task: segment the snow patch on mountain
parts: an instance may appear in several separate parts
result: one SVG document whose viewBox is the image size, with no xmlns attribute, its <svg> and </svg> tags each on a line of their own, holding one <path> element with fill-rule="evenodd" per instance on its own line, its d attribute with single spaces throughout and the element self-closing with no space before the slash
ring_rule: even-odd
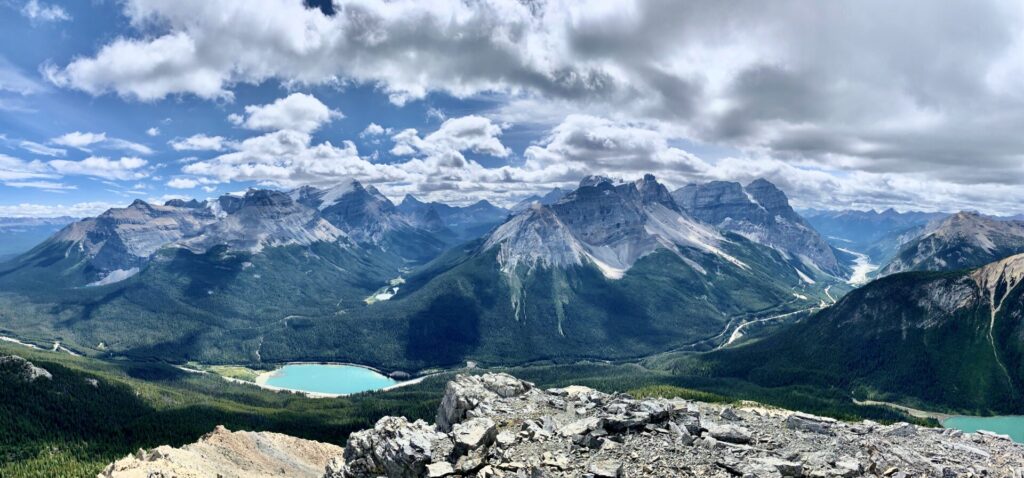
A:
<svg viewBox="0 0 1024 478">
<path fill-rule="evenodd" d="M 134 267 L 126 270 L 124 269 L 117 269 L 109 272 L 101 279 L 86 285 L 92 287 L 103 286 L 123 281 L 139 273 L 140 269 L 138 267 Z"/>
</svg>

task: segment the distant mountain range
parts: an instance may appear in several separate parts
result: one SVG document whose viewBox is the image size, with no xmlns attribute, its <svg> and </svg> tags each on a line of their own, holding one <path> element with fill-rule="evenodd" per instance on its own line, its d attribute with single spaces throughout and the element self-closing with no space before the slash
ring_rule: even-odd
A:
<svg viewBox="0 0 1024 478">
<path fill-rule="evenodd" d="M 16 255 L 27 251 L 76 219 L 69 217 L 44 218 L 30 217 L 0 217 L 0 261 L 11 258 Z"/>
<path fill-rule="evenodd" d="M 872 210 L 867 211 L 847 210 L 834 211 L 818 210 L 807 210 L 800 213 L 811 225 L 836 247 L 855 250 L 866 254 L 874 263 L 885 263 L 895 255 L 901 246 L 921 233 L 928 223 L 948 217 L 947 213 L 933 213 L 912 211 L 901 213 L 890 208 L 880 212 Z"/>
<path fill-rule="evenodd" d="M 468 240 L 483 236 L 492 229 L 506 220 L 511 211 L 492 204 L 486 200 L 482 200 L 467 206 L 452 206 L 444 203 L 436 202 L 425 203 L 420 201 L 412 195 L 406 195 L 401 203 L 397 206 L 397 210 L 408 217 L 414 218 L 419 224 L 428 225 L 428 229 L 439 231 L 443 228 L 447 228 L 458 240 Z"/>
<path fill-rule="evenodd" d="M 557 359 L 630 357 L 681 346 L 720 334 L 734 318 L 813 308 L 842 292 L 842 278 L 832 277 L 786 244 L 774 221 L 752 238 L 696 218 L 680 206 L 665 187 L 649 175 L 632 183 L 587 177 L 574 192 L 548 196 L 513 215 L 484 201 L 461 208 L 407 198 L 397 207 L 372 187 L 354 181 L 325 189 L 304 187 L 289 191 L 256 190 L 203 202 L 176 200 L 159 206 L 140 201 L 70 225 L 27 253 L 0 267 L 0 290 L 5 290 L 3 327 L 22 337 L 57 338 L 80 349 L 185 360 L 244 362 L 327 359 L 416 367 L 453 364 L 468 358 L 496 363 Z M 762 184 L 761 205 L 793 219 L 784 195 Z M 745 217 L 752 228 L 760 217 Z"/>
</svg>

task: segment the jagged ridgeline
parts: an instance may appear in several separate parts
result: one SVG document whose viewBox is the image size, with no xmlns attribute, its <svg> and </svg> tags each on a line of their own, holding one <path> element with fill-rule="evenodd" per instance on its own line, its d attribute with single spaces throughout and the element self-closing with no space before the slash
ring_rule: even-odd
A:
<svg viewBox="0 0 1024 478">
<path fill-rule="evenodd" d="M 727 325 L 739 319 L 812 308 L 829 296 L 825 288 L 836 283 L 831 253 L 811 228 L 783 213 L 791 210 L 783 193 L 768 184 L 752 183 L 744 197 L 757 210 L 783 212 L 746 217 L 745 228 L 724 227 L 698 218 L 679 205 L 666 188 L 649 175 L 632 183 L 589 176 L 572 192 L 547 195 L 514 214 L 484 203 L 456 209 L 407 198 L 399 208 L 372 187 L 353 182 L 326 189 L 305 187 L 287 192 L 259 190 L 206 202 L 173 201 L 161 206 L 141 202 L 72 224 L 36 248 L 0 268 L 3 327 L 31 340 L 60 340 L 81 350 L 185 360 L 248 362 L 317 359 L 345 360 L 397 368 L 456 364 L 468 359 L 498 364 L 543 360 L 635 357 L 720 337 Z M 763 215 L 775 222 L 757 227 Z"/>
</svg>

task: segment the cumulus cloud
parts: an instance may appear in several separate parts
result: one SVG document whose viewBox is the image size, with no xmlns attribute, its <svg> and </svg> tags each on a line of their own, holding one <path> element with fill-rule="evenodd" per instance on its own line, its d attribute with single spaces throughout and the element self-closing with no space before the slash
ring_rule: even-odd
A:
<svg viewBox="0 0 1024 478">
<path fill-rule="evenodd" d="M 43 4 L 37 0 L 29 0 L 21 10 L 22 15 L 34 21 L 51 22 L 55 22 L 71 20 L 71 16 L 60 6 Z"/>
<path fill-rule="evenodd" d="M 385 128 L 375 123 L 371 122 L 360 134 L 360 137 L 370 137 L 379 136 L 384 134 L 388 131 Z"/>
<path fill-rule="evenodd" d="M 340 111 L 332 110 L 312 95 L 301 93 L 295 93 L 265 105 L 251 105 L 245 107 L 245 115 L 234 114 L 228 117 L 232 123 L 245 128 L 255 130 L 275 130 L 288 129 L 307 133 L 317 130 L 323 125 L 343 116 Z"/>
<path fill-rule="evenodd" d="M 97 177 L 112 180 L 130 180 L 141 179 L 147 176 L 147 172 L 140 170 L 149 163 L 139 157 L 123 157 L 117 160 L 112 160 L 105 157 L 92 156 L 79 161 L 59 160 L 53 160 L 46 163 L 57 173 L 68 175 L 81 175 Z"/>
<path fill-rule="evenodd" d="M 160 129 L 156 127 L 151 127 L 146 130 L 146 134 L 151 137 L 155 137 L 160 135 Z"/>
<path fill-rule="evenodd" d="M 179 189 L 193 189 L 199 186 L 201 184 L 198 180 L 191 178 L 174 178 L 167 182 L 167 186 L 172 188 Z"/>
<path fill-rule="evenodd" d="M 173 140 L 169 142 L 172 148 L 177 151 L 220 151 L 224 149 L 229 142 L 222 136 L 210 136 L 203 134 L 197 134 L 186 138 Z"/>
<path fill-rule="evenodd" d="M 376 86 L 398 105 L 438 91 L 462 98 L 484 94 L 499 100 L 491 117 L 558 126 L 569 112 L 630 125 L 649 125 L 669 140 L 684 139 L 736 149 L 738 158 L 766 158 L 799 169 L 825 172 L 834 181 L 852 181 L 861 174 L 892 179 L 901 185 L 936 182 L 979 188 L 1024 185 L 1024 81 L 1024 11 L 1010 1 L 935 2 L 916 0 L 895 5 L 881 0 L 818 2 L 784 1 L 736 6 L 728 2 L 655 0 L 541 2 L 491 1 L 335 0 L 329 16 L 296 0 L 254 0 L 241 9 L 229 1 L 189 0 L 125 0 L 124 13 L 139 33 L 113 39 L 92 54 L 43 70 L 53 83 L 95 94 L 111 93 L 146 101 L 182 94 L 229 100 L 236 84 L 278 80 L 288 85 L 363 83 Z M 610 154 L 578 134 L 542 142 L 527 159 L 536 163 L 594 148 L 598 156 Z M 249 111 L 235 116 L 240 125 L 264 131 L 293 128 L 309 133 L 326 120 L 262 123 Z M 420 134 L 400 132 L 397 154 L 427 157 L 432 153 L 416 146 Z M 644 154 L 644 138 L 610 138 L 622 145 L 631 165 Z M 590 159 L 591 164 L 612 164 L 614 157 Z M 651 167 L 668 159 L 650 156 Z M 685 170 L 689 159 L 673 159 Z"/>
<path fill-rule="evenodd" d="M 95 133 L 74 131 L 52 139 L 51 142 L 60 145 L 82 149 L 86 148 L 94 144 L 102 142 L 106 140 L 106 133 Z"/>
<path fill-rule="evenodd" d="M 395 144 L 390 153 L 400 156 L 419 155 L 436 158 L 452 166 L 459 167 L 465 163 L 465 157 L 460 153 L 467 151 L 503 158 L 508 156 L 512 152 L 502 144 L 499 138 L 503 129 L 488 118 L 474 115 L 446 120 L 439 129 L 421 138 L 416 129 L 406 129 L 391 137 Z"/>
</svg>

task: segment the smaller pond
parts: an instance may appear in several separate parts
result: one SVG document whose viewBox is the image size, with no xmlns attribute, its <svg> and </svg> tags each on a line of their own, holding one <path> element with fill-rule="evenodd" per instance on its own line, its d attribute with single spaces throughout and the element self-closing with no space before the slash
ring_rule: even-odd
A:
<svg viewBox="0 0 1024 478">
<path fill-rule="evenodd" d="M 965 432 L 974 432 L 983 430 L 999 434 L 1009 435 L 1013 441 L 1020 443 L 1024 443 L 1024 416 L 1004 416 L 984 417 L 962 416 L 955 416 L 946 419 L 941 424 L 946 428 L 951 428 L 958 429 Z"/>
<path fill-rule="evenodd" d="M 381 389 L 397 384 L 397 381 L 366 368 L 349 365 L 327 364 L 289 364 L 271 373 L 264 374 L 259 377 L 258 382 L 262 385 L 297 391 L 330 394 L 350 394 Z"/>
</svg>

